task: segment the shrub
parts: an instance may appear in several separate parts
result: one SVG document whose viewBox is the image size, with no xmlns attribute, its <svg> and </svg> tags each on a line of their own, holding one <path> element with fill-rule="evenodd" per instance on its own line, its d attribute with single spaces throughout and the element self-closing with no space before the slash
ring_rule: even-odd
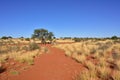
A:
<svg viewBox="0 0 120 80">
<path fill-rule="evenodd" d="M 23 45 L 22 50 L 28 51 L 29 49 L 29 47 L 25 46 L 24 47 Z"/>
<path fill-rule="evenodd" d="M 0 39 L 8 39 L 8 37 L 4 36 Z"/>
<path fill-rule="evenodd" d="M 11 52 L 12 51 L 17 51 L 15 52 L 20 51 L 20 47 L 18 46 L 13 46 L 9 48 Z"/>
<path fill-rule="evenodd" d="M 33 50 L 40 49 L 39 45 L 36 43 L 33 42 L 29 44 L 29 50 Z"/>
<path fill-rule="evenodd" d="M 28 52 L 25 54 L 21 54 L 23 55 L 16 56 L 15 60 L 20 61 L 18 62 L 25 63 L 23 62 L 30 64 L 28 65 L 33 65 L 34 63 L 34 57 L 38 56 L 40 54 L 39 51 L 40 50 L 33 50 L 35 51 Z"/>
<path fill-rule="evenodd" d="M 30 41 L 30 38 L 27 38 L 24 40 L 29 41 Z"/>
<path fill-rule="evenodd" d="M 76 42 L 80 42 L 81 40 L 78 38 L 74 38 L 75 43 Z"/>
<path fill-rule="evenodd" d="M 117 36 L 113 36 L 112 35 L 111 39 L 115 40 L 119 38 Z"/>
</svg>

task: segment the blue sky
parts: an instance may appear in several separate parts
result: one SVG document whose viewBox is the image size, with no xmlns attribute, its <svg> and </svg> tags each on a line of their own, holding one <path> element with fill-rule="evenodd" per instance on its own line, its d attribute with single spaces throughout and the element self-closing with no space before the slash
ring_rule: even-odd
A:
<svg viewBox="0 0 120 80">
<path fill-rule="evenodd" d="M 3 36 L 22 37 L 20 36 L 27 37 L 31 37 L 31 36 L 33 33 L 34 29 L 43 28 L 47 29 L 55 34 L 56 37 L 62 37 L 66 36 L 77 37 L 110 37 L 114 35 L 119 36 L 120 36 L 120 0 L 0 0 L 0 37 Z"/>
</svg>

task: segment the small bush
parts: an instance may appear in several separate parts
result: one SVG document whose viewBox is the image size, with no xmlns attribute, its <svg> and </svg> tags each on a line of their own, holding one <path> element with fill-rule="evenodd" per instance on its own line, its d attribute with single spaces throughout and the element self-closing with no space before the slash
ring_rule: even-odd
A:
<svg viewBox="0 0 120 80">
<path fill-rule="evenodd" d="M 25 54 L 23 54 L 19 56 L 18 56 L 14 59 L 22 63 L 28 63 L 29 65 L 33 65 L 34 63 L 34 58 L 39 55 L 39 50 L 33 50 L 35 51 L 30 51 Z"/>
<path fill-rule="evenodd" d="M 33 50 L 40 49 L 39 45 L 36 43 L 33 42 L 29 44 L 29 50 Z"/>
<path fill-rule="evenodd" d="M 75 42 L 79 42 L 82 41 L 78 38 L 75 38 L 74 40 Z"/>
<path fill-rule="evenodd" d="M 24 46 L 23 45 L 22 50 L 28 51 L 30 49 L 26 46 Z"/>
<path fill-rule="evenodd" d="M 30 38 L 27 38 L 24 40 L 29 41 L 30 41 Z"/>
<path fill-rule="evenodd" d="M 12 51 L 17 51 L 15 52 L 20 51 L 20 47 L 18 46 L 12 46 L 14 47 L 10 47 L 9 50 Z"/>
</svg>

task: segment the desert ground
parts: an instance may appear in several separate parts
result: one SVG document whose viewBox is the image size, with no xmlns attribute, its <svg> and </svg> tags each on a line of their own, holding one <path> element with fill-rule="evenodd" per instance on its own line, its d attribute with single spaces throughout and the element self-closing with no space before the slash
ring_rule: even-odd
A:
<svg viewBox="0 0 120 80">
<path fill-rule="evenodd" d="M 87 40 L 82 40 L 78 42 L 76 42 L 72 40 L 57 40 L 55 44 L 42 44 L 41 45 L 39 41 L 27 41 L 16 39 L 18 40 L 0 40 L 0 80 L 120 80 L 120 40 L 113 40 L 109 39 L 103 40 L 95 40 L 91 39 Z"/>
</svg>

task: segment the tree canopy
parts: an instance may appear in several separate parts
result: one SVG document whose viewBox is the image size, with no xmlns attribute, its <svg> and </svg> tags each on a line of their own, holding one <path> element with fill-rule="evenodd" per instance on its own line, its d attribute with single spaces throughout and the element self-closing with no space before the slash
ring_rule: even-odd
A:
<svg viewBox="0 0 120 80">
<path fill-rule="evenodd" d="M 46 29 L 40 28 L 42 29 L 35 29 L 34 31 L 34 35 L 33 33 L 32 38 L 37 38 L 41 40 L 43 39 L 48 40 L 52 41 L 50 40 L 52 40 L 54 36 L 53 32 L 50 32 Z"/>
</svg>

